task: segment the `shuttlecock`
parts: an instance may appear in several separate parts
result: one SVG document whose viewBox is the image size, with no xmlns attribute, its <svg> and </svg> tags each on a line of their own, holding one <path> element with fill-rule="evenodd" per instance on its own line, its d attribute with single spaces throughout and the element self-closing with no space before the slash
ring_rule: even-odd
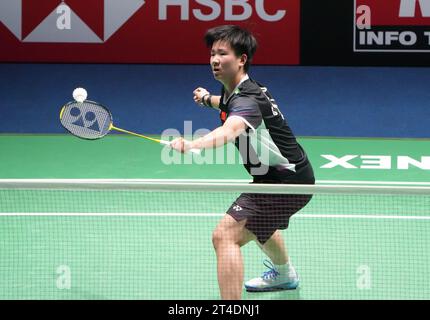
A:
<svg viewBox="0 0 430 320">
<path fill-rule="evenodd" d="M 76 88 L 73 92 L 73 97 L 76 101 L 81 103 L 85 101 L 87 98 L 87 91 L 83 88 Z"/>
</svg>

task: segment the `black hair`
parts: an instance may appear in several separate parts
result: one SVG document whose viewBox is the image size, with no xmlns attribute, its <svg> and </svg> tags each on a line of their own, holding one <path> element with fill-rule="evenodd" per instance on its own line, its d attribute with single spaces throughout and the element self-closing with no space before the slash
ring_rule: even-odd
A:
<svg viewBox="0 0 430 320">
<path fill-rule="evenodd" d="M 250 65 L 257 48 L 257 42 L 254 36 L 247 30 L 240 27 L 236 25 L 224 25 L 209 29 L 206 33 L 204 39 L 208 48 L 211 48 L 214 42 L 220 41 L 224 41 L 228 43 L 233 49 L 237 57 L 239 57 L 243 54 L 247 54 L 247 61 L 244 66 L 245 73 L 249 70 Z"/>
</svg>

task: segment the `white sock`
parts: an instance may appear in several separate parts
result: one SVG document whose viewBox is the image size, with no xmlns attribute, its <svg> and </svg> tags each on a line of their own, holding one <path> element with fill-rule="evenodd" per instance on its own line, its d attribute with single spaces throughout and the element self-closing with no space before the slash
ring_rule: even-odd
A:
<svg viewBox="0 0 430 320">
<path fill-rule="evenodd" d="M 291 266 L 289 262 L 286 262 L 288 263 L 282 265 L 278 265 L 274 264 L 275 268 L 280 274 L 281 275 L 288 275 L 290 271 Z"/>
</svg>

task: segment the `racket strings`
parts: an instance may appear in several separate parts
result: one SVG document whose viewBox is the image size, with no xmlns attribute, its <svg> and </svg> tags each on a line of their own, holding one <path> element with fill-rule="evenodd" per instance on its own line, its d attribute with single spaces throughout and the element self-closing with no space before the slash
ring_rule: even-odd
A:
<svg viewBox="0 0 430 320">
<path fill-rule="evenodd" d="M 60 116 L 62 125 L 72 134 L 81 138 L 88 139 L 97 139 L 102 137 L 109 133 L 112 122 L 112 117 L 109 111 L 100 105 L 97 104 L 90 101 L 85 101 L 84 103 L 72 102 L 64 106 Z"/>
</svg>

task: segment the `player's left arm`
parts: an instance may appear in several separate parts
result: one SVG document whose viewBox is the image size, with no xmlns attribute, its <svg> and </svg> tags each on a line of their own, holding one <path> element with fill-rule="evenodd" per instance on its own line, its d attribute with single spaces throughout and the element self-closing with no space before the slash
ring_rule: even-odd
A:
<svg viewBox="0 0 430 320">
<path fill-rule="evenodd" d="M 239 117 L 229 117 L 222 126 L 219 127 L 202 137 L 192 141 L 188 141 L 182 138 L 177 138 L 171 142 L 171 147 L 181 152 L 186 152 L 191 149 L 195 149 L 216 148 L 222 146 L 227 143 L 233 141 L 247 129 L 247 125 L 244 120 Z"/>
</svg>

